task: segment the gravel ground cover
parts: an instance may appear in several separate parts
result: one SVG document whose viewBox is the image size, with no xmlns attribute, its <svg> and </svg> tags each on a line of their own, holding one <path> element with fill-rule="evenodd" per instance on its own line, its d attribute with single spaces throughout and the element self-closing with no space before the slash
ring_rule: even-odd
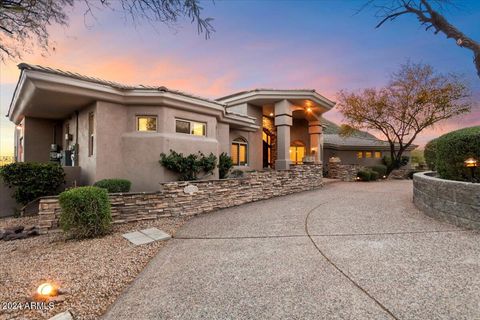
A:
<svg viewBox="0 0 480 320">
<path fill-rule="evenodd" d="M 114 225 L 112 233 L 102 238 L 77 241 L 73 240 L 66 240 L 62 233 L 43 235 L 22 240 L 8 241 L 0 241 L 0 319 L 45 319 L 69 309 L 76 319 L 97 319 L 144 267 L 148 262 L 166 243 L 159 241 L 140 246 L 134 246 L 122 237 L 123 233 L 152 227 L 156 227 L 172 234 L 186 222 L 187 218 L 164 218 L 160 220 Z M 10 309 L 4 310 L 8 303 L 25 303 L 32 300 L 32 296 L 38 286 L 45 280 L 53 281 L 66 291 L 52 309 L 47 311 Z M 36 217 L 0 219 L 0 229 L 17 225 L 31 226 L 35 224 Z"/>
</svg>

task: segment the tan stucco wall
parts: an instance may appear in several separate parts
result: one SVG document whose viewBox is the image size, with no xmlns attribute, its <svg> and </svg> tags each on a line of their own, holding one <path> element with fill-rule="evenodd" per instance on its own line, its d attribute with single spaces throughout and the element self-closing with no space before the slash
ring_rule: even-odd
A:
<svg viewBox="0 0 480 320">
<path fill-rule="evenodd" d="M 23 162 L 48 162 L 50 158 L 50 147 L 54 142 L 54 131 L 55 121 L 50 120 L 25 117 L 23 124 L 24 152 Z M 57 134 L 61 135 L 61 131 Z"/>
<path fill-rule="evenodd" d="M 290 133 L 290 138 L 291 142 L 298 141 L 305 143 L 306 153 L 309 154 L 310 146 L 310 138 L 308 132 L 308 121 L 304 119 L 293 119 L 293 122 Z"/>
</svg>

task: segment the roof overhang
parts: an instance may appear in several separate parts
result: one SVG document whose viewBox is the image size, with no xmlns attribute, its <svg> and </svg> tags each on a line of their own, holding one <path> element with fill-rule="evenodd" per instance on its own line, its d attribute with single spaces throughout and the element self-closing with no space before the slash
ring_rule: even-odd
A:
<svg viewBox="0 0 480 320">
<path fill-rule="evenodd" d="M 335 106 L 335 102 L 334 102 L 319 94 L 314 90 L 298 89 L 300 90 L 285 90 L 263 89 L 257 89 L 255 90 L 242 92 L 220 98 L 216 101 L 226 104 L 227 108 L 233 106 L 245 103 L 262 106 L 262 105 L 273 104 L 282 100 L 290 100 L 293 104 L 303 106 L 306 100 L 314 104 L 311 106 L 321 109 L 321 113 L 325 112 L 331 109 Z"/>
<path fill-rule="evenodd" d="M 162 105 L 175 107 L 203 114 L 214 115 L 220 121 L 249 130 L 255 130 L 259 128 L 255 123 L 255 119 L 251 117 L 227 112 L 222 103 L 180 94 L 162 89 L 157 90 L 137 88 L 133 89 L 120 89 L 107 85 L 84 80 L 63 75 L 35 70 L 22 69 L 10 106 L 7 116 L 13 122 L 17 124 L 26 116 L 50 119 L 63 119 L 74 112 L 99 101 L 111 102 L 126 105 Z"/>
<path fill-rule="evenodd" d="M 390 146 L 386 145 L 372 145 L 368 144 L 362 145 L 342 145 L 331 143 L 324 143 L 323 146 L 324 149 L 329 149 L 343 151 L 368 151 L 372 150 L 379 151 L 388 151 L 390 150 Z M 411 151 L 418 147 L 417 145 L 410 145 L 409 147 L 404 150 L 408 151 Z M 399 149 L 399 145 L 395 145 L 395 150 Z"/>
</svg>

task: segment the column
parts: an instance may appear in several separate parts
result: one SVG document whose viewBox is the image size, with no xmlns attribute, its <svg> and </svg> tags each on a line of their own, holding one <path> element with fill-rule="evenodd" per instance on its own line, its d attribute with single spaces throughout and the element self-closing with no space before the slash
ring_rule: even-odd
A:
<svg viewBox="0 0 480 320">
<path fill-rule="evenodd" d="M 310 154 L 314 156 L 314 162 L 317 163 L 321 163 L 322 161 L 323 145 L 323 141 L 321 121 L 316 120 L 318 121 L 311 121 L 310 120 L 308 129 L 310 140 Z"/>
<path fill-rule="evenodd" d="M 290 166 L 290 156 L 289 152 L 290 148 L 290 128 L 292 125 L 292 111 L 291 104 L 288 100 L 283 100 L 276 103 L 274 107 L 275 117 L 275 123 L 277 134 L 277 157 L 275 163 L 275 170 L 288 170 Z"/>
</svg>

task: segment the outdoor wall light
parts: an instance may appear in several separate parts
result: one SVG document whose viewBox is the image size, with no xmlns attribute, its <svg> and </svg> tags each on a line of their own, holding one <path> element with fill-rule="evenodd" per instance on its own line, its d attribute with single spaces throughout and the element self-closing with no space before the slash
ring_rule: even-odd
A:
<svg viewBox="0 0 480 320">
<path fill-rule="evenodd" d="M 311 112 L 312 110 L 309 106 L 306 110 L 307 112 Z"/>
<path fill-rule="evenodd" d="M 22 128 L 22 126 L 21 125 L 17 125 L 16 128 L 17 130 L 21 130 Z"/>
<path fill-rule="evenodd" d="M 272 113 L 270 113 L 269 116 L 271 116 L 271 117 L 275 115 Z"/>
</svg>

